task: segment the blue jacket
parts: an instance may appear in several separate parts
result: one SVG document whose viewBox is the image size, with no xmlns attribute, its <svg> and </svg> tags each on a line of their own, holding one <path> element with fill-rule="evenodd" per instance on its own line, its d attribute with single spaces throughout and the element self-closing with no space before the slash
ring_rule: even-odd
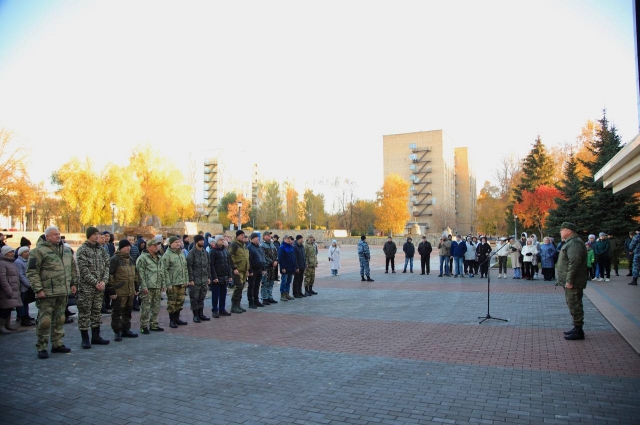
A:
<svg viewBox="0 0 640 425">
<path fill-rule="evenodd" d="M 555 258 L 556 249 L 553 244 L 541 244 L 540 246 L 541 264 L 542 268 L 554 268 L 555 264 L 554 258 Z"/>
<path fill-rule="evenodd" d="M 286 270 L 285 274 L 294 273 L 296 266 L 296 260 L 294 251 L 294 247 L 289 243 L 283 242 L 278 250 L 278 261 L 281 272 L 282 272 L 282 268 Z"/>
<path fill-rule="evenodd" d="M 450 251 L 452 256 L 457 257 L 464 257 L 465 253 L 466 253 L 467 249 L 466 243 L 463 241 L 458 242 L 456 241 L 452 241 L 451 247 Z"/>
</svg>

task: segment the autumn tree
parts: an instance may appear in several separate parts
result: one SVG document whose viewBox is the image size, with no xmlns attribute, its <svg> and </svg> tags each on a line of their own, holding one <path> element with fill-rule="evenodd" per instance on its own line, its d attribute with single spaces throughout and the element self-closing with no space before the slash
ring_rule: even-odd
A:
<svg viewBox="0 0 640 425">
<path fill-rule="evenodd" d="M 109 163 L 101 173 L 100 178 L 103 189 L 100 193 L 96 205 L 96 216 L 95 223 L 109 223 L 111 220 L 111 203 L 116 204 L 116 221 L 122 225 L 129 223 L 136 215 L 136 211 L 138 203 L 142 196 L 142 190 L 136 179 L 131 177 L 136 173 L 130 166 L 121 166 Z"/>
<path fill-rule="evenodd" d="M 104 208 L 104 201 L 101 193 L 105 189 L 89 158 L 82 160 L 74 157 L 68 162 L 64 164 L 56 171 L 52 173 L 51 182 L 59 187 L 57 194 L 63 201 L 63 215 L 66 215 L 67 227 L 69 227 L 72 220 L 82 226 L 99 224 L 100 211 Z M 82 230 L 78 227 L 77 231 Z"/>
<path fill-rule="evenodd" d="M 555 185 L 561 195 L 556 200 L 556 207 L 550 210 L 546 223 L 547 234 L 557 238 L 559 235 L 562 222 L 567 221 L 571 221 L 575 223 L 580 223 L 585 221 L 585 216 L 590 214 L 586 207 L 584 200 L 584 193 L 581 180 L 577 170 L 578 165 L 575 157 L 570 157 L 564 169 L 564 177 Z"/>
<path fill-rule="evenodd" d="M 224 195 L 220 200 L 218 207 L 218 217 L 221 224 L 225 229 L 229 227 L 231 222 L 227 215 L 229 211 L 228 208 L 229 205 L 236 202 L 237 194 L 234 192 L 229 192 Z"/>
<path fill-rule="evenodd" d="M 562 196 L 561 192 L 556 188 L 552 186 L 543 185 L 536 188 L 533 192 L 523 191 L 521 195 L 522 201 L 514 205 L 514 212 L 522 222 L 526 228 L 535 228 L 540 235 L 540 241 L 543 237 L 543 230 L 545 227 L 547 218 L 550 210 L 556 208 L 556 199 Z"/>
<path fill-rule="evenodd" d="M 325 203 L 324 194 L 314 194 L 311 189 L 307 189 L 303 195 L 303 199 L 301 205 L 301 209 L 304 213 L 309 223 L 314 222 L 318 226 L 323 226 L 326 224 Z"/>
<path fill-rule="evenodd" d="M 409 183 L 397 174 L 391 174 L 385 178 L 382 189 L 377 194 L 377 201 L 378 205 L 375 211 L 375 227 L 391 236 L 394 232 L 401 233 L 410 218 L 410 215 L 407 207 L 409 200 Z"/>
<path fill-rule="evenodd" d="M 368 200 L 357 199 L 350 207 L 353 213 L 353 234 L 360 234 L 373 235 L 375 231 L 374 223 L 376 219 L 376 201 Z"/>
<path fill-rule="evenodd" d="M 261 201 L 260 203 L 261 207 L 258 216 L 258 222 L 262 223 L 268 226 L 275 227 L 274 223 L 283 219 L 282 205 L 283 203 L 279 183 L 274 180 L 261 184 L 260 197 Z"/>
<path fill-rule="evenodd" d="M 299 197 L 298 193 L 291 183 L 285 182 L 284 186 L 285 188 L 285 220 L 287 224 L 285 227 L 293 227 L 299 223 L 301 219 L 300 214 L 299 201 L 298 197 Z"/>
<path fill-rule="evenodd" d="M 9 210 L 9 213 L 15 216 L 22 213 L 21 208 L 24 205 L 28 210 L 35 200 L 35 195 L 36 187 L 31 182 L 28 175 L 26 167 L 26 161 L 27 155 L 25 150 L 18 146 L 15 146 L 12 133 L 6 130 L 0 129 L 0 174 L 2 177 L 0 180 L 0 208 L 4 211 Z"/>
<path fill-rule="evenodd" d="M 238 203 L 242 203 L 240 210 L 241 217 L 240 218 L 242 224 L 248 223 L 250 220 L 251 205 L 249 200 L 242 195 L 237 195 L 235 202 L 229 203 L 227 209 L 227 217 L 231 223 L 235 224 L 236 228 L 239 228 L 238 221 L 238 209 L 239 211 Z"/>
<path fill-rule="evenodd" d="M 500 190 L 499 186 L 491 185 L 489 181 L 485 181 L 483 188 L 480 191 L 477 201 L 477 211 L 476 213 L 478 229 L 481 234 L 490 235 L 506 234 L 507 230 L 502 214 L 499 213 L 505 210 L 506 206 L 506 197 L 501 196 Z"/>
</svg>

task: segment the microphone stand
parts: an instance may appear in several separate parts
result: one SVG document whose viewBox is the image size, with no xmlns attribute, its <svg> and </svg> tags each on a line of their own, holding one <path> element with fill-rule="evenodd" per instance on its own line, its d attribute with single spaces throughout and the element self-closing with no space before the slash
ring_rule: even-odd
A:
<svg viewBox="0 0 640 425">
<path fill-rule="evenodd" d="M 489 319 L 507 322 L 509 320 L 490 316 L 490 267 L 487 267 L 487 289 L 488 287 L 487 296 L 487 312 L 486 316 L 479 316 L 478 319 L 483 319 L 478 323 L 481 324 Z M 488 261 L 489 261 L 505 247 L 512 245 L 508 243 L 504 243 L 495 253 L 492 253 L 484 262 L 479 265 L 481 265 Z M 489 265 L 490 266 L 490 262 Z"/>
</svg>

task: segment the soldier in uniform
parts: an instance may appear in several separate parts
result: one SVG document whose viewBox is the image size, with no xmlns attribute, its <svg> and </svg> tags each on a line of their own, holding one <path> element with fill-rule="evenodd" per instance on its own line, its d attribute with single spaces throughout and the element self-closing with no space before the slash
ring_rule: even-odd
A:
<svg viewBox="0 0 640 425">
<path fill-rule="evenodd" d="M 358 254 L 360 266 L 361 281 L 366 281 L 373 282 L 374 280 L 370 278 L 370 269 L 369 265 L 370 259 L 370 252 L 368 244 L 366 241 L 366 236 L 362 234 L 361 240 L 358 244 Z"/>
<path fill-rule="evenodd" d="M 265 257 L 265 267 L 266 273 L 263 277 L 261 290 L 262 302 L 267 305 L 272 304 L 277 304 L 277 301 L 273 297 L 273 290 L 274 282 L 277 276 L 278 260 L 278 252 L 276 246 L 271 240 L 271 231 L 265 231 L 263 235 L 263 240 L 260 245 Z"/>
<path fill-rule="evenodd" d="M 232 265 L 232 269 L 234 285 L 234 290 L 231 298 L 232 302 L 232 306 L 231 313 L 242 313 L 247 311 L 241 307 L 242 292 L 248 276 L 249 266 L 249 252 L 246 243 L 246 236 L 243 230 L 238 230 L 236 233 L 236 239 L 230 243 L 229 253 Z"/>
<path fill-rule="evenodd" d="M 632 274 L 633 278 L 629 285 L 637 285 L 637 281 L 640 273 L 640 226 L 636 230 L 635 235 L 631 241 L 629 245 L 629 257 L 633 256 L 632 263 Z"/>
<path fill-rule="evenodd" d="M 110 260 L 109 269 L 109 282 L 106 290 L 112 301 L 112 319 L 111 326 L 115 336 L 114 341 L 122 341 L 122 337 L 133 338 L 137 338 L 138 334 L 131 331 L 131 319 L 133 308 L 133 301 L 135 296 L 138 292 L 140 279 L 133 258 L 130 257 L 131 243 L 128 239 L 119 240 L 118 249 L 115 254 Z"/>
<path fill-rule="evenodd" d="M 309 235 L 306 242 L 304 247 L 306 264 L 305 268 L 304 277 L 305 295 L 317 295 L 317 292 L 313 291 L 313 287 L 315 280 L 316 268 L 318 263 L 317 258 L 317 247 L 315 243 L 315 239 L 313 236 Z"/>
<path fill-rule="evenodd" d="M 204 238 L 201 234 L 194 237 L 194 247 L 187 255 L 187 266 L 189 278 L 189 288 L 190 304 L 193 315 L 193 322 L 198 323 L 211 320 L 204 313 L 204 302 L 211 279 L 211 272 L 209 262 L 209 256 L 204 247 Z"/>
<path fill-rule="evenodd" d="M 565 339 L 570 340 L 582 340 L 586 337 L 583 330 L 584 320 L 584 314 L 582 301 L 584 288 L 586 287 L 588 274 L 586 265 L 587 261 L 587 253 L 585 244 L 576 234 L 577 228 L 575 224 L 568 222 L 563 222 L 560 227 L 560 234 L 564 243 L 559 253 L 559 258 L 557 266 L 558 281 L 557 286 L 563 285 L 565 289 L 565 297 L 567 305 L 572 316 L 574 325 L 573 329 L 565 332 Z"/>
<path fill-rule="evenodd" d="M 186 259 L 181 249 L 181 239 L 175 236 L 171 236 L 168 241 L 168 248 L 161 258 L 161 278 L 162 286 L 166 287 L 167 297 L 167 309 L 170 319 L 170 327 L 174 328 L 189 324 L 179 318 L 182 310 L 185 298 L 185 286 L 189 281 Z"/>
<path fill-rule="evenodd" d="M 52 353 L 68 353 L 72 350 L 64 346 L 63 342 L 64 334 L 65 311 L 69 293 L 76 294 L 77 270 L 72 251 L 60 243 L 60 233 L 57 227 L 51 226 L 45 230 L 45 240 L 39 239 L 36 248 L 30 251 L 27 276 L 36 295 L 36 305 L 38 309 L 38 317 L 36 330 L 38 358 L 45 359 L 49 356 L 47 350 L 50 336 L 51 334 Z"/>
<path fill-rule="evenodd" d="M 109 278 L 109 256 L 99 242 L 102 236 L 96 227 L 89 227 L 86 231 L 87 240 L 79 247 L 76 256 L 79 272 L 79 281 L 77 297 L 78 319 L 78 324 L 82 337 L 81 348 L 90 350 L 91 344 L 106 345 L 111 342 L 100 337 L 101 312 L 106 284 Z M 91 342 L 89 338 L 89 331 L 91 327 Z"/>
<path fill-rule="evenodd" d="M 158 253 L 161 242 L 155 239 L 153 239 L 148 242 L 147 248 L 138 258 L 136 262 L 136 266 L 140 279 L 140 299 L 142 302 L 140 318 L 140 326 L 142 334 L 148 334 L 152 331 L 165 331 L 159 325 L 157 320 L 161 303 L 162 292 L 166 290 L 161 280 L 160 267 L 160 257 Z"/>
</svg>

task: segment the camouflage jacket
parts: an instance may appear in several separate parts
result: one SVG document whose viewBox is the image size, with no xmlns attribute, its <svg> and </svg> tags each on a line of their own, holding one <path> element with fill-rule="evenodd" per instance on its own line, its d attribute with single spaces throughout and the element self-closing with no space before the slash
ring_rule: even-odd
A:
<svg viewBox="0 0 640 425">
<path fill-rule="evenodd" d="M 636 234 L 629 245 L 629 252 L 633 252 L 635 256 L 636 255 L 640 254 L 640 234 Z"/>
<path fill-rule="evenodd" d="M 140 277 L 140 289 L 159 289 L 163 288 L 161 280 L 160 265 L 160 261 L 161 257 L 157 254 L 154 258 L 149 252 L 143 252 L 138 258 L 136 262 L 136 268 Z"/>
<path fill-rule="evenodd" d="M 78 249 L 76 255 L 76 259 L 79 271 L 79 282 L 80 286 L 94 288 L 100 282 L 107 283 L 109 278 L 109 256 L 99 243 L 94 244 L 89 241 L 85 241 Z"/>
<path fill-rule="evenodd" d="M 564 286 L 567 282 L 572 283 L 575 289 L 584 289 L 587 284 L 588 271 L 586 266 L 587 262 L 587 251 L 584 243 L 579 237 L 575 236 L 566 240 L 559 252 L 559 257 L 557 265 L 558 286 Z"/>
<path fill-rule="evenodd" d="M 161 286 L 167 288 L 171 286 L 184 285 L 188 283 L 189 281 L 186 259 L 181 249 L 175 250 L 171 249 L 167 249 L 160 261 L 161 265 Z"/>
<path fill-rule="evenodd" d="M 357 248 L 357 250 L 359 258 L 367 260 L 371 259 L 370 258 L 370 254 L 369 245 L 363 240 L 362 240 L 358 243 Z"/>
<path fill-rule="evenodd" d="M 109 270 L 109 281 L 107 285 L 106 291 L 109 295 L 132 296 L 138 291 L 138 288 L 140 279 L 136 269 L 136 266 L 129 253 L 124 253 L 120 251 L 116 251 L 116 254 L 110 259 Z"/>
<path fill-rule="evenodd" d="M 265 240 L 260 245 L 265 257 L 265 269 L 267 272 L 267 281 L 274 281 L 276 277 L 277 273 L 277 267 L 273 267 L 273 262 L 278 262 L 278 251 L 274 243 L 272 242 L 267 243 Z"/>
<path fill-rule="evenodd" d="M 239 273 L 246 273 L 249 268 L 249 252 L 247 246 L 243 243 L 237 240 L 232 241 L 230 245 L 230 250 L 229 252 L 232 263 L 232 269 L 237 269 Z"/>
<path fill-rule="evenodd" d="M 27 276 L 35 293 L 44 291 L 46 297 L 61 296 L 68 296 L 72 287 L 77 285 L 77 271 L 74 257 L 71 249 L 62 245 L 54 246 L 50 242 L 39 240 L 36 248 L 30 251 L 28 265 Z"/>
<path fill-rule="evenodd" d="M 317 267 L 318 262 L 317 259 L 316 245 L 312 242 L 307 241 L 304 246 L 306 263 L 306 267 Z"/>
</svg>

